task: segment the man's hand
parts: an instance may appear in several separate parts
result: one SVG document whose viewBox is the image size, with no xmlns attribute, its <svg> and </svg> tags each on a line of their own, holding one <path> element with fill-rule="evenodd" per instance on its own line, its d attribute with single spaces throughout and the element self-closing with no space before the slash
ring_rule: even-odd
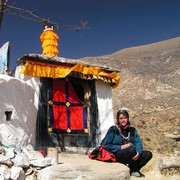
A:
<svg viewBox="0 0 180 180">
<path fill-rule="evenodd" d="M 138 151 L 137 154 L 132 158 L 135 162 L 139 157 L 140 155 Z"/>
<path fill-rule="evenodd" d="M 125 144 L 121 146 L 121 149 L 125 149 L 128 148 L 134 144 L 131 143 L 127 143 L 129 144 Z"/>
<path fill-rule="evenodd" d="M 121 148 L 122 150 L 127 148 L 130 147 L 126 144 L 122 145 Z"/>
</svg>

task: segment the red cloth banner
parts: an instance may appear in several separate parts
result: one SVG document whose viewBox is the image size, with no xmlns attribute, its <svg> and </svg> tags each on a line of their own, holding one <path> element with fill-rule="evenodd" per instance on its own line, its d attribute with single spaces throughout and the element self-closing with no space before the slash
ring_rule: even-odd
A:
<svg viewBox="0 0 180 180">
<path fill-rule="evenodd" d="M 52 102 L 50 106 L 52 112 L 51 115 L 52 128 L 63 132 L 73 133 L 84 132 L 84 129 L 87 129 L 87 125 L 86 110 L 83 103 L 79 99 L 70 81 L 66 81 L 65 79 L 53 79 L 52 82 L 52 98 L 51 100 Z"/>
</svg>

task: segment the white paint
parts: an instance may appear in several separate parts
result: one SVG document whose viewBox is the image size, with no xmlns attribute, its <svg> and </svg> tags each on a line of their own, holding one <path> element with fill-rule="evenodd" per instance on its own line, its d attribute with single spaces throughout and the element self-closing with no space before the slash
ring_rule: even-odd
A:
<svg viewBox="0 0 180 180">
<path fill-rule="evenodd" d="M 98 111 L 98 115 L 100 126 L 100 139 L 101 141 L 104 137 L 109 127 L 113 125 L 114 123 L 113 107 L 112 100 L 112 90 L 110 84 L 105 83 L 102 81 L 96 81 L 96 91 L 97 95 Z"/>
<path fill-rule="evenodd" d="M 23 66 L 20 65 L 16 67 L 15 76 L 15 78 L 20 79 L 24 81 L 28 84 L 33 88 L 35 93 L 34 94 L 34 104 L 37 110 L 38 110 L 39 97 L 40 85 L 40 78 L 36 77 L 29 76 L 24 74 L 21 74 L 20 72 Z"/>
<path fill-rule="evenodd" d="M 34 90 L 30 85 L 23 81 L 7 75 L 0 75 L 0 140 L 3 144 L 7 145 L 11 145 L 21 147 L 29 143 L 31 143 L 34 147 L 35 143 L 35 131 L 36 123 L 37 111 L 34 104 Z M 5 113 L 5 111 L 12 111 L 12 115 L 10 120 L 8 121 L 7 121 Z"/>
</svg>

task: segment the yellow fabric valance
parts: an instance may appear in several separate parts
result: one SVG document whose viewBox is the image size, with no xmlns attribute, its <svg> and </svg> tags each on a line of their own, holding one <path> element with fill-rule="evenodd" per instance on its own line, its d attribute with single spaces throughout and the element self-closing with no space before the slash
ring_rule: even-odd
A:
<svg viewBox="0 0 180 180">
<path fill-rule="evenodd" d="M 25 65 L 22 68 L 20 73 L 23 74 L 25 74 L 31 76 L 38 77 L 57 78 L 63 78 L 67 77 L 71 72 L 81 73 L 80 74 L 79 78 L 88 79 L 99 79 L 105 81 L 103 82 L 111 83 L 112 87 L 116 87 L 119 84 L 120 80 L 120 76 L 115 72 L 108 73 L 104 71 L 97 67 L 88 67 L 82 64 L 77 64 L 71 67 L 57 64 L 52 64 L 40 62 L 26 61 Z"/>
</svg>

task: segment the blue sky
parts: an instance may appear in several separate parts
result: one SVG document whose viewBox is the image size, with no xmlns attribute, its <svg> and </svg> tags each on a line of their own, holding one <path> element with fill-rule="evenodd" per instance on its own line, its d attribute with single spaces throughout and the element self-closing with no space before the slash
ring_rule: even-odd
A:
<svg viewBox="0 0 180 180">
<path fill-rule="evenodd" d="M 50 20 L 59 24 L 76 25 L 82 20 L 88 22 L 89 29 L 84 30 L 79 33 L 62 28 L 61 27 L 55 30 L 60 38 L 59 43 L 59 57 L 71 58 L 75 59 L 83 57 L 107 55 L 122 49 L 166 40 L 180 36 L 180 0 L 50 0 L 52 1 L 44 0 L 8 0 L 8 4 L 33 11 L 43 18 L 48 18 Z M 25 54 L 34 53 L 42 54 L 42 49 L 39 37 L 43 30 L 42 24 L 38 22 L 32 21 L 13 15 L 5 14 L 3 20 L 2 26 L 0 30 L 0 46 L 1 46 L 8 41 L 10 42 L 10 67 L 11 71 L 15 67 L 17 59 Z"/>
</svg>

